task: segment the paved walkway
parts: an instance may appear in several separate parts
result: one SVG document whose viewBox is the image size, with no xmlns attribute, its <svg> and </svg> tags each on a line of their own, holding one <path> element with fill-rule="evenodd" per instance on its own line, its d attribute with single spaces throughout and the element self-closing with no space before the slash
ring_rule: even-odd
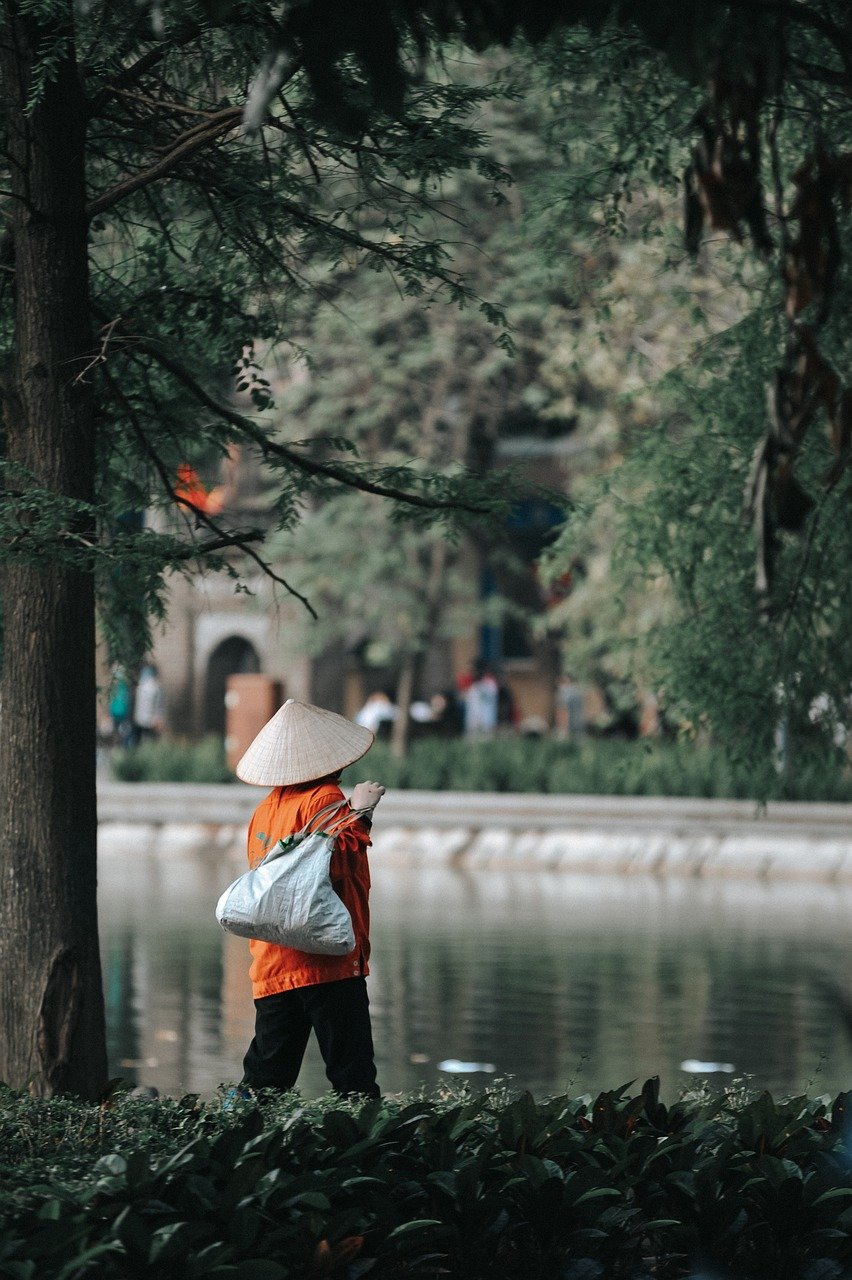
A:
<svg viewBox="0 0 852 1280">
<path fill-rule="evenodd" d="M 377 810 L 372 860 L 387 864 L 413 866 L 447 863 L 466 869 L 491 867 L 609 873 L 812 880 L 852 884 L 852 805 L 774 803 L 761 810 L 753 802 L 649 797 L 572 796 L 398 791 L 386 794 Z M 103 851 L 106 856 L 112 839 L 132 839 L 163 850 L 216 847 L 238 859 L 248 818 L 264 791 L 244 785 L 126 784 L 103 782 L 98 786 Z"/>
</svg>

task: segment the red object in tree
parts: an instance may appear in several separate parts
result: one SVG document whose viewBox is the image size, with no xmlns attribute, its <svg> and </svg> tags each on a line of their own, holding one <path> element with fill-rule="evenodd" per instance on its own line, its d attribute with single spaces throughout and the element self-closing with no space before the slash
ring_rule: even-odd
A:
<svg viewBox="0 0 852 1280">
<path fill-rule="evenodd" d="M 182 462 L 177 469 L 177 484 L 174 491 L 176 499 L 181 500 L 207 515 L 219 514 L 223 506 L 223 498 L 221 486 L 208 491 L 204 487 L 196 470 L 188 464 Z"/>
</svg>

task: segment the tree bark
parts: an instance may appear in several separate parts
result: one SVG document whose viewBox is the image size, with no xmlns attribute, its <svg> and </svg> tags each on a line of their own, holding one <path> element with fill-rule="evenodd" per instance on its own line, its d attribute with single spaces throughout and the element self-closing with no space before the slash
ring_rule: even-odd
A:
<svg viewBox="0 0 852 1280">
<path fill-rule="evenodd" d="M 410 710 L 413 694 L 415 655 L 408 652 L 403 658 L 397 682 L 395 697 L 397 712 L 391 731 L 391 754 L 394 759 L 403 760 L 407 752 L 409 733 Z"/>
<path fill-rule="evenodd" d="M 391 753 L 394 759 L 404 759 L 407 753 L 410 735 L 410 709 L 415 690 L 421 678 L 424 661 L 437 635 L 445 593 L 444 582 L 449 550 L 446 540 L 436 540 L 430 548 L 429 572 L 425 588 L 425 622 L 417 638 L 416 647 L 403 658 L 397 683 L 396 695 L 397 717 L 392 726 L 391 741 Z"/>
<path fill-rule="evenodd" d="M 4 634 L 0 754 L 0 1079 L 44 1097 L 66 1090 L 94 1100 L 106 1084 L 105 1035 L 96 907 L 95 645 L 93 573 L 88 569 L 52 562 L 43 566 L 7 559 L 2 575 Z M 0 30 L 0 60 L 8 128 L 12 191 L 10 232 L 14 263 L 14 342 L 3 376 L 3 414 L 7 460 L 21 468 L 3 499 L 14 504 L 14 490 L 31 486 L 90 502 L 94 494 L 95 454 L 91 388 L 85 373 L 93 348 L 89 315 L 83 95 L 74 56 L 71 9 L 46 27 L 7 4 L 6 23 Z M 53 51 L 59 59 L 33 110 L 26 112 L 36 55 Z M 69 523 L 69 534 L 91 533 L 86 519 Z"/>
</svg>

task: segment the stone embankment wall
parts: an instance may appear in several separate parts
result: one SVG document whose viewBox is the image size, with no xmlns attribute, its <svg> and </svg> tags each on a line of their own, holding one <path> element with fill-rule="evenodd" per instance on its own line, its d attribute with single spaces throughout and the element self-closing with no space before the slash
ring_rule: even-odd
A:
<svg viewBox="0 0 852 1280">
<path fill-rule="evenodd" d="M 374 863 L 404 866 L 453 865 L 470 870 L 491 867 L 569 872 L 808 880 L 852 884 L 852 805 L 773 803 L 763 809 L 748 801 L 631 797 L 569 796 L 399 791 L 386 794 L 377 810 L 371 857 Z M 107 856 L 111 847 L 143 846 L 167 853 L 205 849 L 240 865 L 247 821 L 263 790 L 242 785 L 222 786 L 102 783 L 99 792 L 102 853 Z"/>
</svg>

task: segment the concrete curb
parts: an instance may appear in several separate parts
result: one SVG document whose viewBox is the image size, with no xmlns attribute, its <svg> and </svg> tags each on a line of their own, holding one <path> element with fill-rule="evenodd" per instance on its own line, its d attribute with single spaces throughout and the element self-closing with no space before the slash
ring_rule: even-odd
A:
<svg viewBox="0 0 852 1280">
<path fill-rule="evenodd" d="M 538 795 L 389 791 L 377 812 L 371 861 L 406 867 L 452 865 L 461 868 L 510 868 L 589 873 L 642 874 L 852 883 L 852 805 L 774 803 L 761 810 L 753 802 L 684 798 Z M 101 853 L 133 844 L 173 855 L 204 850 L 239 862 L 248 818 L 264 791 L 237 783 L 232 786 L 100 783 Z"/>
</svg>

